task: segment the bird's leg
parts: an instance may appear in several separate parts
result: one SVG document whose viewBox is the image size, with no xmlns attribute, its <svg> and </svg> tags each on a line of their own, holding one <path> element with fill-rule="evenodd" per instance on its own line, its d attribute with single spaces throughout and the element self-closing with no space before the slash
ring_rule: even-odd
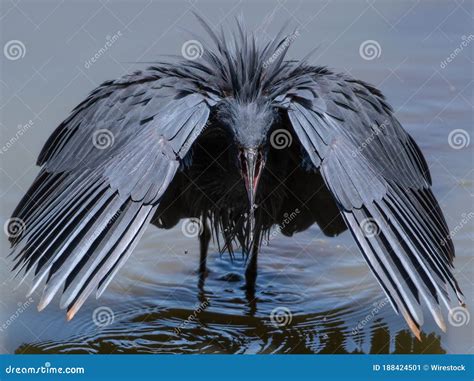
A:
<svg viewBox="0 0 474 381">
<path fill-rule="evenodd" d="M 199 275 L 199 287 L 201 288 L 203 287 L 205 278 L 207 273 L 206 262 L 209 245 L 211 238 L 211 232 L 207 222 L 207 220 L 204 216 L 201 220 L 202 226 L 202 230 L 199 235 L 200 251 Z"/>
<path fill-rule="evenodd" d="M 246 286 L 247 296 L 253 298 L 255 291 L 255 286 L 257 275 L 257 261 L 259 246 L 259 240 L 260 234 L 257 232 L 252 238 L 251 247 L 251 251 L 248 265 L 247 266 L 245 274 L 246 282 Z"/>
</svg>

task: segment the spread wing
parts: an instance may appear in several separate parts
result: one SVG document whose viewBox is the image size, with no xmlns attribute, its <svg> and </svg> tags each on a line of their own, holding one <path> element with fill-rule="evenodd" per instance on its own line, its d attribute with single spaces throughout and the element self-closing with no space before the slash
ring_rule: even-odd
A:
<svg viewBox="0 0 474 381">
<path fill-rule="evenodd" d="M 280 96 L 281 105 L 286 108 L 292 127 L 315 166 L 319 169 L 367 263 L 387 295 L 397 313 L 401 313 L 414 333 L 418 338 L 424 317 L 420 308 L 421 299 L 425 302 L 438 325 L 444 330 L 445 326 L 440 309 L 441 300 L 450 308 L 448 286 L 455 290 L 460 303 L 464 303 L 462 294 L 451 272 L 454 252 L 448 229 L 441 211 L 430 189 L 431 181 L 428 168 L 422 154 L 413 139 L 404 131 L 379 91 L 369 85 L 342 75 L 338 75 L 319 69 L 300 77 L 298 85 L 286 92 L 285 96 Z"/>
<path fill-rule="evenodd" d="M 38 309 L 43 309 L 63 286 L 61 308 L 68 308 L 68 319 L 72 318 L 88 296 L 96 289 L 99 296 L 134 249 L 158 206 L 160 199 L 176 173 L 179 163 L 208 120 L 210 106 L 204 96 L 185 90 L 173 79 L 160 77 L 156 70 L 149 70 L 124 77 L 119 80 L 106 82 L 89 95 L 55 131 L 45 145 L 38 159 L 38 165 L 42 166 L 41 172 L 14 212 L 13 217 L 20 220 L 25 229 L 20 236 L 12 239 L 15 268 L 25 276 L 34 271 L 32 293 L 46 278 L 44 290 Z"/>
</svg>

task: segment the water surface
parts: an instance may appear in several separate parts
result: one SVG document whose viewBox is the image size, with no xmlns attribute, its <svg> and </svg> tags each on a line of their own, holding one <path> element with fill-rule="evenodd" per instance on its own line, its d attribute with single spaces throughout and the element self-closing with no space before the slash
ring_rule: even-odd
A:
<svg viewBox="0 0 474 381">
<path fill-rule="evenodd" d="M 210 273 L 203 288 L 198 287 L 198 239 L 186 237 L 179 227 L 169 232 L 150 227 L 131 258 L 99 300 L 91 298 L 70 323 L 55 300 L 43 313 L 36 312 L 37 295 L 25 300 L 28 282 L 15 290 L 18 281 L 9 279 L 8 244 L 3 236 L 0 278 L 2 282 L 1 319 L 1 351 L 8 353 L 337 353 L 472 353 L 472 322 L 456 327 L 448 324 L 448 333 L 441 332 L 427 314 L 421 343 L 413 337 L 402 320 L 391 308 L 348 233 L 336 238 L 326 238 L 316 226 L 290 238 L 277 234 L 261 252 L 256 299 L 248 302 L 243 287 L 244 262 L 238 257 L 232 262 L 227 255 L 219 255 L 215 246 L 211 247 L 208 261 Z M 293 42 L 289 56 L 301 57 L 314 46 L 320 46 L 313 60 L 377 85 L 383 90 L 401 122 L 420 144 L 432 171 L 434 188 L 451 229 L 455 229 L 456 273 L 469 305 L 473 295 L 472 251 L 473 221 L 461 222 L 473 210 L 472 153 L 471 146 L 455 150 L 449 145 L 448 136 L 453 129 L 463 129 L 471 138 L 473 125 L 472 46 L 463 50 L 443 69 L 441 64 L 472 31 L 472 7 L 469 2 L 449 4 L 406 2 L 395 4 L 388 2 L 300 2 L 291 3 L 261 2 L 200 2 L 194 7 L 214 24 L 229 24 L 230 16 L 242 11 L 249 25 L 258 27 L 260 35 L 271 34 L 289 17 L 300 29 L 300 37 Z M 54 128 L 91 89 L 102 81 L 143 66 L 129 62 L 155 60 L 161 52 L 178 54 L 186 38 L 177 26 L 198 30 L 188 2 L 134 2 L 108 3 L 107 7 L 85 2 L 72 4 L 21 2 L 21 12 L 9 2 L 2 2 L 2 43 L 15 39 L 23 41 L 26 47 L 25 57 L 15 61 L 2 58 L 1 77 L 1 144 L 6 145 L 16 134 L 17 126 L 33 121 L 33 125 L 1 155 L 1 218 L 5 221 L 39 170 L 33 164 L 40 148 Z M 379 56 L 367 61 L 359 53 L 359 46 L 366 40 L 376 40 L 381 48 Z M 119 30 L 121 35 L 101 58 L 89 68 L 85 63 Z M 261 24 L 265 19 L 270 21 L 268 27 Z"/>
</svg>

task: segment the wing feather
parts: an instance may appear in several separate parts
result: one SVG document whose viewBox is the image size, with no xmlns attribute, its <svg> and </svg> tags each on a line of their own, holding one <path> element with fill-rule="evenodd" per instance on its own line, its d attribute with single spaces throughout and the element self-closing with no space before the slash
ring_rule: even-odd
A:
<svg viewBox="0 0 474 381">
<path fill-rule="evenodd" d="M 63 288 L 60 306 L 68 309 L 67 318 L 71 319 L 94 289 L 100 295 L 134 249 L 158 206 L 161 197 L 171 182 L 183 158 L 207 122 L 210 110 L 206 95 L 199 92 L 184 94 L 171 85 L 177 83 L 157 74 L 156 70 L 151 69 L 114 81 L 106 82 L 93 92 L 56 130 L 48 140 L 38 159 L 38 164 L 42 166 L 41 172 L 14 212 L 13 217 L 21 218 L 26 227 L 20 236 L 12 240 L 15 269 L 24 275 L 22 281 L 33 271 L 34 275 L 30 295 L 44 282 L 43 292 L 38 308 L 43 310 Z M 104 131 L 109 134 L 109 145 L 100 147 L 94 144 L 95 135 Z"/>
<path fill-rule="evenodd" d="M 304 99 L 297 96 L 297 89 L 289 89 L 281 99 L 280 107 L 286 108 L 292 127 L 315 167 L 319 169 L 365 259 L 396 311 L 402 313 L 412 331 L 419 339 L 423 316 L 420 304 L 425 303 L 441 330 L 446 328 L 440 306 L 440 302 L 450 309 L 449 287 L 456 293 L 459 303 L 464 304 L 463 295 L 452 273 L 454 250 L 447 225 L 440 208 L 430 189 L 431 179 L 426 161 L 413 139 L 405 132 L 378 90 L 360 81 L 325 71 L 308 69 L 299 74 L 311 78 L 297 83 L 313 83 L 312 98 L 309 92 L 304 92 Z M 376 224 L 377 234 L 365 231 L 364 226 L 368 223 Z"/>
</svg>

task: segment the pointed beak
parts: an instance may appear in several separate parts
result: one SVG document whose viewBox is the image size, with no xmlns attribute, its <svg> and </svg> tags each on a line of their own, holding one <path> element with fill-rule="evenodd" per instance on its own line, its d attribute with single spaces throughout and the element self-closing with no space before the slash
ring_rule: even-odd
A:
<svg viewBox="0 0 474 381">
<path fill-rule="evenodd" d="M 241 167 L 243 176 L 245 183 L 250 207 L 253 209 L 255 205 L 255 197 L 258 185 L 263 168 L 264 164 L 263 157 L 258 149 L 250 148 L 244 148 L 241 152 Z"/>
<path fill-rule="evenodd" d="M 245 148 L 241 150 L 240 157 L 242 175 L 244 179 L 250 207 L 249 214 L 249 227 L 250 231 L 249 240 L 250 245 L 248 249 L 253 245 L 255 225 L 255 215 L 254 211 L 257 205 L 255 205 L 257 188 L 264 165 L 264 161 L 263 156 L 259 150 L 255 148 Z"/>
</svg>

